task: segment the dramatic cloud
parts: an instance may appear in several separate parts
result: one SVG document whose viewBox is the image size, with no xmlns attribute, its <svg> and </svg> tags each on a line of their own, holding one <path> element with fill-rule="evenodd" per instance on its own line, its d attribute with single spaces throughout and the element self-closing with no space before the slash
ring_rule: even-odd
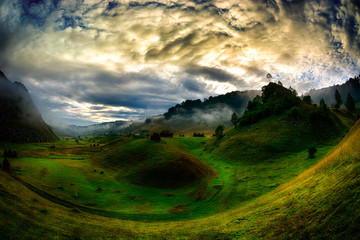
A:
<svg viewBox="0 0 360 240">
<path fill-rule="evenodd" d="M 265 75 L 271 73 L 275 82 L 279 80 L 286 86 L 291 86 L 301 92 L 342 82 L 360 72 L 360 36 L 359 32 L 360 14 L 360 5 L 358 1 L 292 1 L 288 0 L 238 1 L 223 0 L 205 1 L 117 1 L 95 0 L 6 0 L 0 2 L 0 68 L 12 80 L 20 80 L 27 86 L 47 121 L 83 123 L 142 118 L 163 113 L 171 106 L 184 100 L 202 98 L 235 90 L 258 89 L 268 82 Z"/>
</svg>

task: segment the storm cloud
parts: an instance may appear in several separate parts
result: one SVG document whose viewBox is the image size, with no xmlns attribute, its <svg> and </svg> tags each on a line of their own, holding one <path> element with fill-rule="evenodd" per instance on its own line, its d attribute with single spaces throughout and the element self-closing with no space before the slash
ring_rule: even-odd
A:
<svg viewBox="0 0 360 240">
<path fill-rule="evenodd" d="M 292 1 L 288 0 L 238 1 L 224 0 L 204 1 L 151 1 L 59 0 L 6 0 L 0 2 L 0 68 L 11 80 L 21 81 L 26 85 L 46 120 L 54 122 L 85 123 L 143 118 L 163 113 L 170 107 L 186 99 L 197 99 L 237 90 L 258 89 L 269 81 L 265 75 L 270 72 L 274 81 L 280 81 L 286 86 L 291 86 L 301 93 L 312 88 L 319 88 L 341 83 L 360 72 L 360 36 L 359 32 L 360 14 L 360 5 L 358 1 Z"/>
</svg>

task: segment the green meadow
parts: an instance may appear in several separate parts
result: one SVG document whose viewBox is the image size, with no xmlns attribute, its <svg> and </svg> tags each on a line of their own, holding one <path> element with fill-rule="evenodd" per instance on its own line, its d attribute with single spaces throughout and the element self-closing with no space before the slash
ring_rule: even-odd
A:
<svg viewBox="0 0 360 240">
<path fill-rule="evenodd" d="M 152 142 L 147 138 L 97 137 L 84 138 L 78 141 L 63 138 L 54 144 L 6 144 L 7 148 L 17 149 L 19 157 L 11 160 L 13 170 L 22 180 L 51 195 L 90 212 L 96 209 L 104 215 L 122 219 L 134 219 L 154 221 L 191 219 L 218 213 L 241 205 L 273 190 L 297 176 L 321 160 L 336 144 L 341 139 L 334 133 L 330 141 L 319 142 L 301 125 L 294 127 L 292 122 L 285 123 L 286 118 L 271 117 L 249 127 L 233 127 L 227 130 L 224 138 L 183 137 L 165 138 L 159 143 Z M 307 148 L 315 144 L 317 148 L 316 157 L 311 160 L 308 156 Z M 166 175 L 169 170 L 176 179 Z M 300 133 L 294 136 L 294 131 Z M 301 134 L 310 136 L 305 138 Z"/>
<path fill-rule="evenodd" d="M 281 184 L 296 176 L 317 162 L 331 150 L 333 146 L 321 146 L 318 151 L 316 159 L 308 159 L 306 150 L 295 154 L 287 155 L 275 161 L 266 161 L 255 165 L 239 164 L 215 157 L 211 154 L 203 151 L 204 142 L 207 138 L 180 138 L 165 139 L 163 143 L 166 148 L 180 150 L 195 157 L 212 168 L 216 171 L 216 176 L 207 176 L 204 182 L 199 181 L 192 186 L 177 189 L 165 188 L 154 188 L 133 184 L 125 177 L 122 177 L 122 171 L 108 167 L 100 167 L 91 160 L 88 156 L 80 154 L 68 155 L 60 155 L 66 148 L 76 152 L 79 148 L 83 151 L 92 151 L 81 142 L 79 147 L 74 141 L 67 144 L 61 144 L 62 148 L 54 150 L 48 150 L 39 146 L 34 146 L 34 156 L 24 156 L 20 150 L 20 157 L 11 161 L 15 173 L 25 181 L 54 196 L 78 205 L 109 211 L 137 214 L 159 214 L 164 215 L 164 219 L 178 219 L 177 213 L 182 212 L 181 218 L 192 218 L 215 213 L 243 203 L 272 190 Z M 131 140 L 131 145 L 147 143 L 150 147 L 155 144 L 146 139 Z M 34 157 L 40 154 L 44 157 Z"/>
<path fill-rule="evenodd" d="M 2 143 L 5 149 L 16 150 L 18 157 L 9 159 L 12 166 L 12 174 L 0 172 L 1 183 L 0 191 L 2 223 L 0 233 L 12 239 L 37 239 L 41 238 L 64 239 L 72 238 L 85 239 L 158 239 L 159 234 L 167 239 L 280 239 L 297 238 L 299 233 L 305 240 L 313 234 L 324 237 L 331 235 L 315 233 L 311 228 L 304 229 L 299 225 L 309 217 L 329 217 L 318 221 L 334 221 L 331 217 L 333 206 L 343 208 L 343 201 L 350 202 L 357 183 L 349 180 L 338 183 L 338 179 L 344 179 L 345 174 L 353 175 L 357 168 L 355 142 L 359 132 L 359 123 L 348 133 L 355 119 L 344 110 L 330 110 L 334 125 L 330 127 L 311 129 L 306 121 L 289 119 L 289 110 L 278 116 L 270 116 L 262 119 L 255 124 L 227 128 L 222 137 L 184 137 L 162 138 L 160 142 L 153 142 L 148 138 L 141 138 L 108 136 L 61 138 L 58 142 L 26 144 Z M 309 147 L 316 147 L 315 158 L 309 157 Z M 343 215 L 356 222 L 350 215 L 349 209 L 344 208 Z M 347 224 L 349 219 L 339 219 L 340 224 Z M 305 118 L 308 113 L 304 111 L 300 117 Z M 23 230 L 13 231 L 20 226 Z M 341 195 L 329 198 L 336 193 Z"/>
</svg>

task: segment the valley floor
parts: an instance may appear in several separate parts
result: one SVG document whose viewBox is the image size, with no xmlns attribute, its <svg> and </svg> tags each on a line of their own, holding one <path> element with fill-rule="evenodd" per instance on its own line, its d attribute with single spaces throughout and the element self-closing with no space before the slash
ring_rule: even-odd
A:
<svg viewBox="0 0 360 240">
<path fill-rule="evenodd" d="M 337 145 L 318 145 L 315 159 L 309 159 L 307 149 L 294 153 L 285 153 L 269 159 L 252 163 L 248 161 L 231 161 L 205 150 L 206 138 L 196 138 L 184 137 L 164 139 L 161 143 L 153 143 L 146 139 L 122 139 L 101 137 L 79 141 L 63 139 L 55 144 L 55 149 L 49 144 L 7 144 L 7 149 L 17 149 L 19 158 L 10 159 L 13 169 L 13 174 L 0 171 L 0 235 L 7 239 L 159 239 L 159 235 L 166 239 L 310 239 L 355 239 L 359 232 L 360 216 L 359 188 L 360 184 L 360 122 L 358 122 L 344 139 Z M 214 172 L 198 180 L 194 184 L 180 188 L 157 188 L 136 184 L 128 177 L 145 167 L 140 163 L 133 168 L 119 168 L 97 162 L 97 154 L 116 148 L 124 155 L 135 144 L 153 147 L 154 144 L 165 154 L 179 153 L 188 155 L 207 165 Z M 154 156 L 147 163 L 156 165 L 158 157 Z M 90 147 L 95 141 L 96 147 Z"/>
<path fill-rule="evenodd" d="M 215 177 L 209 176 L 193 185 L 188 187 L 177 189 L 164 189 L 141 186 L 130 183 L 126 178 L 122 177 L 121 170 L 115 168 L 100 166 L 90 160 L 92 154 L 106 150 L 108 146 L 104 143 L 96 147 L 89 147 L 90 143 L 83 141 L 77 143 L 72 140 L 63 140 L 57 143 L 55 149 L 49 148 L 48 144 L 17 146 L 31 149 L 18 150 L 20 157 L 11 160 L 15 179 L 36 193 L 58 204 L 79 209 L 83 211 L 103 216 L 128 220 L 147 220 L 156 221 L 189 219 L 209 215 L 229 209 L 247 202 L 274 189 L 293 178 L 316 163 L 331 150 L 333 146 L 322 146 L 318 148 L 317 158 L 309 159 L 305 150 L 295 154 L 286 155 L 277 159 L 270 159 L 262 163 L 252 164 L 225 161 L 203 150 L 206 138 L 165 138 L 161 144 L 166 144 L 168 149 L 176 149 L 188 153 L 213 168 L 217 173 Z M 126 141 L 141 142 L 148 142 L 148 139 L 130 139 Z"/>
</svg>

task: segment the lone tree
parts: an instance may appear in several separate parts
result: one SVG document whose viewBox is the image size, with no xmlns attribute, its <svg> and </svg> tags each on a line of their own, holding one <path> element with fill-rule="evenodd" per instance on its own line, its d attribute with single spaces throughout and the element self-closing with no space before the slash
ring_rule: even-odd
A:
<svg viewBox="0 0 360 240">
<path fill-rule="evenodd" d="M 348 92 L 347 99 L 345 105 L 347 110 L 350 112 L 354 112 L 355 110 L 355 103 L 351 94 L 349 93 Z"/>
<path fill-rule="evenodd" d="M 11 168 L 12 170 L 10 162 L 8 161 L 6 157 L 5 157 L 3 161 L 3 170 L 9 172 L 11 172 Z"/>
<path fill-rule="evenodd" d="M 340 94 L 338 90 L 339 89 L 336 89 L 335 94 L 335 98 L 336 102 L 335 107 L 337 109 L 339 109 L 342 103 L 342 99 Z"/>
<path fill-rule="evenodd" d="M 221 138 L 223 136 L 224 126 L 222 125 L 218 125 L 215 131 L 215 133 L 216 137 Z"/>
<path fill-rule="evenodd" d="M 308 150 L 309 158 L 311 159 L 315 158 L 315 155 L 314 155 L 317 151 L 318 150 L 314 147 L 310 147 Z"/>
<path fill-rule="evenodd" d="M 235 128 L 236 128 L 236 126 L 238 121 L 238 117 L 236 113 L 234 111 L 231 117 L 231 121 Z"/>
</svg>

